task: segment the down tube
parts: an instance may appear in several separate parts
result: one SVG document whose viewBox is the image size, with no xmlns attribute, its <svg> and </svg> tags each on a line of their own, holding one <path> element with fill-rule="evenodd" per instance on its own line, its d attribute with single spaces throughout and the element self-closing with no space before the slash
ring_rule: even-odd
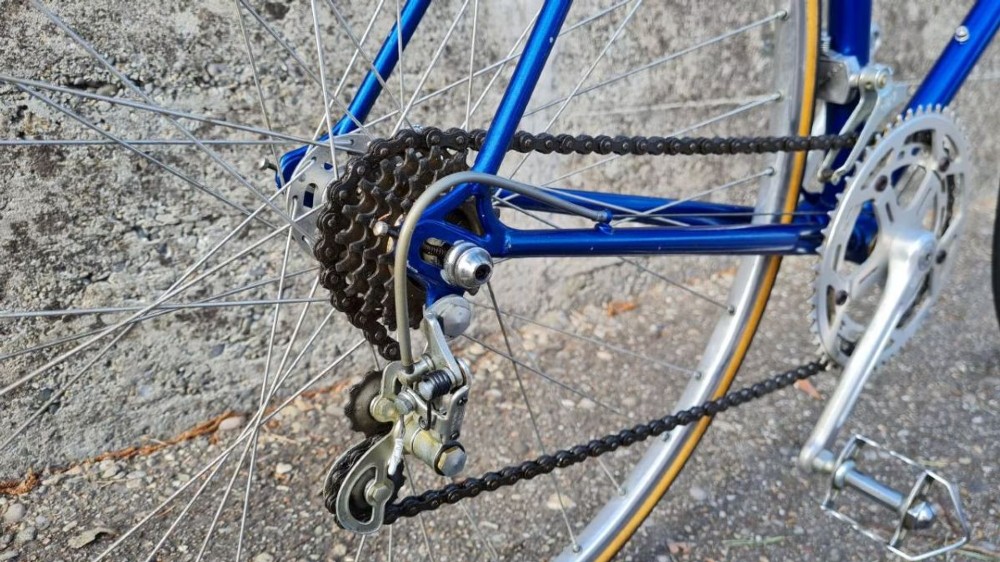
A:
<svg viewBox="0 0 1000 562">
<path fill-rule="evenodd" d="M 964 29 L 964 34 L 956 32 L 910 101 L 909 108 L 939 104 L 944 105 L 949 104 L 976 63 L 993 38 L 1000 26 L 1000 0 L 979 0 L 971 9 L 959 29 Z"/>
</svg>

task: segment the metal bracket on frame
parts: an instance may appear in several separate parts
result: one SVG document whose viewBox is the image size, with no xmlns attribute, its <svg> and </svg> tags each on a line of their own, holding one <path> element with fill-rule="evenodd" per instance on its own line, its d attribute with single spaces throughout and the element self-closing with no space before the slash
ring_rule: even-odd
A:
<svg viewBox="0 0 1000 562">
<path fill-rule="evenodd" d="M 822 182 L 837 183 L 850 172 L 863 151 L 874 137 L 900 109 L 906 100 L 907 89 L 905 85 L 895 83 L 892 79 L 892 67 L 873 63 L 861 68 L 855 57 L 841 55 L 834 52 L 824 52 L 819 61 L 819 72 L 818 97 L 831 103 L 845 104 L 860 93 L 860 99 L 839 133 L 846 134 L 861 128 L 858 141 L 846 158 L 837 168 L 833 169 L 839 151 L 828 152 L 819 168 L 818 179 Z"/>
</svg>

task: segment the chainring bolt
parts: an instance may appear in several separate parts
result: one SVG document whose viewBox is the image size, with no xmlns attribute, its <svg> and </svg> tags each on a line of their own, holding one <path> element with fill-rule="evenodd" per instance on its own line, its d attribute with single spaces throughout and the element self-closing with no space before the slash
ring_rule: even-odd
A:
<svg viewBox="0 0 1000 562">
<path fill-rule="evenodd" d="M 847 302 L 849 294 L 843 290 L 838 290 L 835 295 L 835 303 L 839 306 L 843 305 Z"/>
</svg>

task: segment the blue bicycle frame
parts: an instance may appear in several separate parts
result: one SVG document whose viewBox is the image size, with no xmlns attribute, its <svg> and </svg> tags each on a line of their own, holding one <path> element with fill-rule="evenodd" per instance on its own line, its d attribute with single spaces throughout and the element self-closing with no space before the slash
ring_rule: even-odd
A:
<svg viewBox="0 0 1000 562">
<path fill-rule="evenodd" d="M 459 291 L 441 281 L 439 268 L 423 261 L 418 253 L 423 241 L 431 238 L 450 244 L 465 240 L 482 246 L 496 258 L 646 254 L 796 255 L 814 253 L 821 242 L 828 208 L 802 199 L 791 221 L 785 224 L 750 224 L 753 209 L 748 207 L 599 192 L 552 189 L 555 194 L 587 207 L 606 209 L 624 208 L 640 213 L 670 206 L 671 226 L 661 219 L 637 218 L 642 227 L 618 228 L 603 223 L 587 229 L 522 230 L 503 225 L 494 209 L 494 197 L 523 209 L 559 212 L 534 200 L 493 190 L 485 186 L 469 184 L 459 186 L 433 203 L 419 220 L 408 261 L 413 273 L 425 286 L 430 300 Z M 568 0 L 545 0 L 472 170 L 495 175 L 500 166 L 572 3 Z M 908 104 L 908 108 L 949 104 L 1000 26 L 1000 0 L 977 0 L 962 24 L 966 34 L 955 34 Z M 334 135 L 349 133 L 364 121 L 397 63 L 401 39 L 404 49 L 430 4 L 430 0 L 408 0 L 400 16 L 401 32 L 392 27 L 349 107 L 349 112 L 331 129 Z M 860 65 L 868 64 L 870 48 L 872 0 L 830 0 L 828 30 L 832 51 L 857 58 Z M 482 233 L 478 234 L 444 220 L 451 211 L 470 199 L 474 199 Z M 826 131 L 840 133 L 854 106 L 828 104 Z M 306 150 L 305 146 L 283 156 L 278 172 L 287 182 Z"/>
</svg>

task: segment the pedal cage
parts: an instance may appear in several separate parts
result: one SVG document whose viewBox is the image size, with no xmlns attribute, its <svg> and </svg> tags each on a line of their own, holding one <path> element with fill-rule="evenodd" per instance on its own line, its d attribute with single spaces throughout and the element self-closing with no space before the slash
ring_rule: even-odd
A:
<svg viewBox="0 0 1000 562">
<path fill-rule="evenodd" d="M 944 554 L 959 548 L 969 541 L 971 530 L 961 502 L 958 486 L 913 460 L 887 448 L 864 436 L 855 434 L 848 442 L 836 460 L 826 495 L 821 505 L 823 510 L 867 537 L 883 544 L 892 553 L 908 561 L 923 560 Z M 946 491 L 951 504 L 951 512 L 957 519 L 962 532 L 959 539 L 922 552 L 907 551 L 903 544 L 913 527 L 920 528 L 920 521 L 915 521 L 914 516 L 931 504 L 926 498 L 927 491 L 936 484 L 942 486 Z M 920 473 L 909 492 L 905 495 L 876 482 L 872 487 L 891 499 L 887 500 L 875 498 L 872 492 L 867 492 L 854 483 L 845 482 L 849 478 L 856 480 L 860 478 L 875 483 L 872 478 L 857 470 L 856 462 L 861 452 L 866 446 L 884 452 L 894 459 L 902 462 Z M 877 529 L 868 528 L 861 522 L 838 509 L 836 498 L 848 489 L 860 490 L 864 495 L 874 498 L 884 505 L 895 499 L 898 518 L 891 536 L 880 534 Z M 928 524 L 934 519 L 933 509 Z"/>
</svg>

